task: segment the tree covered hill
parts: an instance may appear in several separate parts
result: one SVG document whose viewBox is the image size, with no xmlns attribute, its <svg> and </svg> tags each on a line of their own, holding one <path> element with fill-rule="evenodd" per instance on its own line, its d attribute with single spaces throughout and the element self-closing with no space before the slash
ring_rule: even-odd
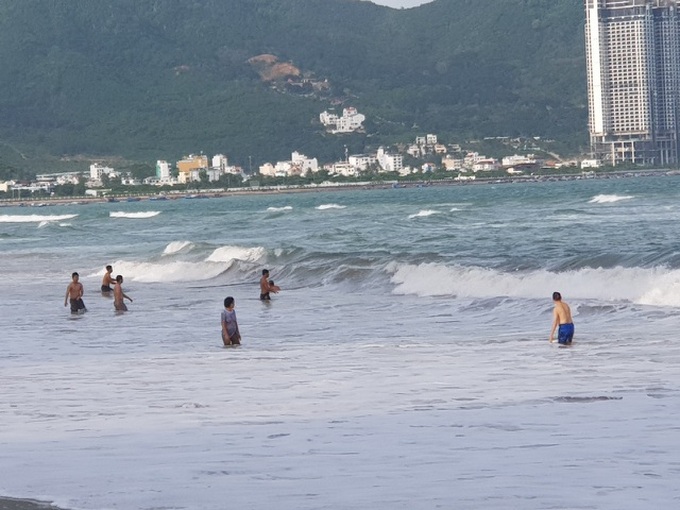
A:
<svg viewBox="0 0 680 510">
<path fill-rule="evenodd" d="M 285 158 L 294 149 L 322 158 L 341 157 L 344 145 L 357 152 L 369 145 L 409 139 L 426 131 L 453 137 L 539 135 L 579 142 L 585 139 L 586 112 L 582 1 L 576 0 L 439 0 L 414 9 L 396 10 L 354 0 L 22 0 L 0 1 L 0 159 L 20 150 L 25 162 L 37 157 L 85 154 L 143 160 L 172 159 L 191 152 L 224 152 L 240 164 Z M 298 93 L 264 80 L 249 60 L 265 53 L 300 70 L 301 79 L 328 83 L 325 93 Z M 337 136 L 323 134 L 317 115 L 332 103 L 356 106 L 369 117 L 368 135 Z"/>
</svg>

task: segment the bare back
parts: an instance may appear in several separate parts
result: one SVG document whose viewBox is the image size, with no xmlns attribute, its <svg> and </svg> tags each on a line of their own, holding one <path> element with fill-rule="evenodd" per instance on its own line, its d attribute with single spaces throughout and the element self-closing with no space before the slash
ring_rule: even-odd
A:
<svg viewBox="0 0 680 510">
<path fill-rule="evenodd" d="M 554 316 L 559 325 L 565 324 L 569 324 L 573 323 L 572 315 L 570 308 L 568 304 L 562 301 L 557 301 L 559 302 L 555 302 L 554 312 Z"/>
</svg>

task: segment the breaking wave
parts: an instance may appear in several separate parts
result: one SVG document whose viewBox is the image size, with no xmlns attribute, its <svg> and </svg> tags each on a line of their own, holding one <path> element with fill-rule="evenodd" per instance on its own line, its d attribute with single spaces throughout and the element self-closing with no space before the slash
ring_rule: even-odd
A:
<svg viewBox="0 0 680 510">
<path fill-rule="evenodd" d="M 562 272 L 543 270 L 510 273 L 488 268 L 453 266 L 438 263 L 402 264 L 392 262 L 386 266 L 386 270 L 391 276 L 391 281 L 395 286 L 394 293 L 403 295 L 434 296 L 453 296 L 475 298 L 486 298 L 502 296 L 535 299 L 547 299 L 553 291 L 558 290 L 570 298 L 603 300 L 616 302 L 625 301 L 641 305 L 668 307 L 680 307 L 680 271 L 662 267 L 648 268 L 585 268 Z"/>
<path fill-rule="evenodd" d="M 634 198 L 633 196 L 624 195 L 608 194 L 600 194 L 592 198 L 589 202 L 590 203 L 598 204 L 613 203 Z"/>
<path fill-rule="evenodd" d="M 317 210 L 323 210 L 340 209 L 344 209 L 347 207 L 342 205 L 336 204 L 332 203 L 334 204 L 323 204 L 316 207 Z"/>
<path fill-rule="evenodd" d="M 47 222 L 45 223 L 68 220 L 78 217 L 79 214 L 70 214 L 66 215 L 0 215 L 0 223 L 40 223 Z"/>
<path fill-rule="evenodd" d="M 112 218 L 140 219 L 146 219 L 154 217 L 159 215 L 161 211 L 148 211 L 144 212 L 134 212 L 130 213 L 126 212 L 110 212 L 109 216 Z"/>
<path fill-rule="evenodd" d="M 168 255 L 175 254 L 182 251 L 191 249 L 194 245 L 189 241 L 175 241 L 168 244 L 164 250 L 162 255 Z"/>
<path fill-rule="evenodd" d="M 441 214 L 441 212 L 440 211 L 432 210 L 422 210 L 417 213 L 412 214 L 407 217 L 410 219 L 419 218 L 433 216 L 431 215 Z"/>
</svg>

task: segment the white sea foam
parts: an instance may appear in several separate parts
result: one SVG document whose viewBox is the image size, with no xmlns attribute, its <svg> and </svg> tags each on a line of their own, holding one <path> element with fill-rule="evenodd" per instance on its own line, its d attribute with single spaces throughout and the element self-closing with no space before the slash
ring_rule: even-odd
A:
<svg viewBox="0 0 680 510">
<path fill-rule="evenodd" d="M 293 207 L 291 206 L 284 206 L 280 207 L 268 207 L 267 210 L 269 212 L 281 212 L 293 210 Z"/>
<path fill-rule="evenodd" d="M 118 211 L 120 212 L 110 212 L 110 217 L 113 218 L 139 219 L 146 219 L 154 217 L 159 215 L 160 211 L 131 212 L 124 212 Z"/>
<path fill-rule="evenodd" d="M 440 211 L 432 210 L 422 210 L 417 213 L 412 214 L 407 218 L 411 219 L 418 218 L 427 217 L 438 214 L 442 214 L 441 213 Z"/>
<path fill-rule="evenodd" d="M 331 203 L 333 204 L 323 204 L 316 207 L 317 210 L 323 210 L 340 209 L 344 209 L 347 207 L 342 205 Z"/>
<path fill-rule="evenodd" d="M 559 290 L 567 297 L 581 299 L 596 299 L 609 302 L 626 301 L 637 304 L 670 307 L 680 307 L 680 270 L 670 270 L 662 267 L 650 268 L 588 268 L 558 273 L 545 270 L 509 273 L 487 268 L 452 266 L 436 263 L 426 263 L 418 265 L 391 263 L 386 269 L 392 276 L 396 294 L 412 294 L 420 296 L 437 296 L 452 295 L 471 298 L 488 298 L 504 296 L 533 299 L 549 297 L 554 290 Z"/>
<path fill-rule="evenodd" d="M 214 250 L 210 256 L 205 260 L 209 262 L 232 262 L 236 260 L 251 262 L 255 262 L 261 259 L 265 256 L 266 250 L 262 247 L 249 248 L 236 246 L 224 246 Z"/>
<path fill-rule="evenodd" d="M 36 222 L 34 223 L 53 222 L 67 220 L 75 218 L 79 215 L 75 214 L 69 214 L 67 215 L 0 215 L 0 223 L 29 223 Z"/>
<path fill-rule="evenodd" d="M 588 203 L 602 204 L 609 203 L 613 203 L 634 198 L 635 197 L 627 195 L 605 194 L 599 194 L 592 198 Z"/>
<path fill-rule="evenodd" d="M 126 281 L 131 281 L 149 283 L 161 283 L 201 281 L 213 279 L 230 267 L 230 263 L 177 261 L 166 263 L 124 261 L 119 260 L 113 264 L 117 273 L 123 275 Z"/>
<path fill-rule="evenodd" d="M 168 244 L 164 250 L 162 255 L 168 255 L 175 254 L 179 252 L 193 248 L 194 244 L 189 241 L 175 241 Z"/>
</svg>

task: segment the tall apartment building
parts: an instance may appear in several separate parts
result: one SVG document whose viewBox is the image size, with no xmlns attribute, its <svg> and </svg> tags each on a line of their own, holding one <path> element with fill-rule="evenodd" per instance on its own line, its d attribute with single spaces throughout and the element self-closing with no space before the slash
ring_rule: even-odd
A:
<svg viewBox="0 0 680 510">
<path fill-rule="evenodd" d="M 585 28 L 589 110 L 589 126 L 592 155 L 614 165 L 626 162 L 653 165 L 677 164 L 680 115 L 680 17 L 678 13 L 678 0 L 585 0 L 586 18 Z"/>
</svg>

